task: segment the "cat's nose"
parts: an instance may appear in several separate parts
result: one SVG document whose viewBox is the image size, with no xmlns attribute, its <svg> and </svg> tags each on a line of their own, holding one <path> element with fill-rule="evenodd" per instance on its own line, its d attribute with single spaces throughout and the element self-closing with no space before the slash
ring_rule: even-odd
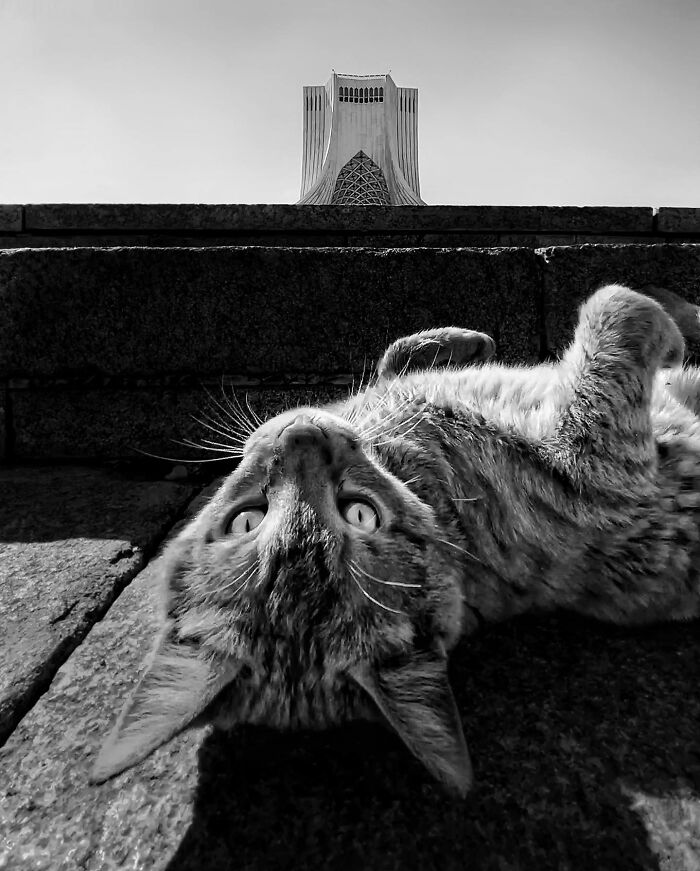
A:
<svg viewBox="0 0 700 871">
<path fill-rule="evenodd" d="M 283 429 L 279 436 L 279 440 L 283 449 L 309 447 L 320 444 L 327 438 L 318 425 L 315 424 L 307 414 L 300 414 L 289 424 Z"/>
</svg>

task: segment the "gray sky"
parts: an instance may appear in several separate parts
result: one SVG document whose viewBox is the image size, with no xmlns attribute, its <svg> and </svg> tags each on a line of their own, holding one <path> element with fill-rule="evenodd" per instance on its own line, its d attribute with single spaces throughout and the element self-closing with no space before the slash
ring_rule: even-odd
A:
<svg viewBox="0 0 700 871">
<path fill-rule="evenodd" d="M 0 202 L 295 202 L 299 197 L 302 133 L 302 85 L 324 84 L 332 68 L 341 73 L 390 73 L 398 85 L 419 88 L 419 155 L 422 195 L 427 203 L 700 206 L 700 0 L 346 0 L 282 0 L 0 0 Z"/>
</svg>

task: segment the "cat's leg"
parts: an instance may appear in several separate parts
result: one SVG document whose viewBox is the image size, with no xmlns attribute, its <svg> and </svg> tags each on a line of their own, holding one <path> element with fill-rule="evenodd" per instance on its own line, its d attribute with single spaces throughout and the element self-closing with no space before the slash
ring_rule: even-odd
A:
<svg viewBox="0 0 700 871">
<path fill-rule="evenodd" d="M 553 436 L 545 446 L 554 472 L 576 488 L 568 500 L 559 501 L 575 524 L 569 547 L 582 543 L 577 559 L 562 563 L 564 582 L 551 603 L 611 622 L 635 624 L 700 617 L 700 576 L 697 568 L 700 555 L 700 441 L 685 421 L 690 412 L 678 405 L 680 416 L 652 405 L 658 388 L 659 368 L 682 359 L 683 341 L 677 325 L 658 304 L 646 297 L 615 286 L 598 292 L 583 306 L 575 340 L 565 357 L 569 370 L 569 402 L 558 419 Z"/>
<path fill-rule="evenodd" d="M 389 346 L 377 365 L 377 375 L 379 380 L 386 379 L 405 374 L 411 371 L 449 366 L 461 367 L 470 364 L 484 362 L 491 358 L 495 352 L 495 341 L 485 333 L 454 327 L 447 327 L 421 331 L 398 339 Z"/>
<path fill-rule="evenodd" d="M 613 490 L 631 495 L 648 491 L 656 482 L 657 452 L 650 411 L 654 379 L 659 367 L 680 364 L 685 344 L 678 327 L 660 304 L 646 296 L 614 284 L 598 291 L 582 306 L 574 340 L 561 361 L 557 400 L 560 410 L 553 434 L 545 440 L 545 451 L 551 463 L 579 487 L 609 495 Z"/>
</svg>

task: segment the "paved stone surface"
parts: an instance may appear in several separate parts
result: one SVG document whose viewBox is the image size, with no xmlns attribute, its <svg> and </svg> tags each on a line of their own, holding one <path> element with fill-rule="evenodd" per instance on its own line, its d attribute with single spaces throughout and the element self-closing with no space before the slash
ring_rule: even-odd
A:
<svg viewBox="0 0 700 871">
<path fill-rule="evenodd" d="M 268 249 L 264 248 L 164 249 L 77 249 L 23 249 L 0 252 L 0 377 L 91 374 L 149 376 L 175 372 L 218 375 L 226 373 L 361 371 L 364 359 L 376 359 L 392 338 L 438 324 L 459 323 L 493 334 L 507 360 L 537 359 L 539 263 L 533 251 L 512 249 Z"/>
<path fill-rule="evenodd" d="M 125 480 L 115 472 L 87 468 L 0 468 L 0 625 L 0 742 L 5 739 L 21 716 L 48 685 L 57 668 L 105 612 L 119 592 L 144 565 L 148 555 L 193 492 L 192 486 L 163 482 Z"/>
<path fill-rule="evenodd" d="M 228 444 L 222 424 L 241 431 L 237 421 L 225 417 L 223 411 L 202 387 L 198 389 L 158 390 L 20 390 L 13 391 L 14 461 L 33 459 L 102 459 L 134 457 L 143 452 L 180 460 L 210 460 L 223 452 L 213 452 L 206 439 L 221 444 Z M 295 405 L 322 404 L 347 396 L 348 387 L 327 385 L 314 387 L 239 391 L 237 395 L 247 415 L 246 396 L 255 413 L 264 419 Z M 220 385 L 210 385 L 209 392 L 218 401 L 225 402 Z M 187 440 L 203 445 L 202 450 L 180 443 Z M 208 429 L 206 423 L 216 427 L 217 433 Z"/>
<path fill-rule="evenodd" d="M 627 632 L 575 620 L 521 620 L 488 630 L 456 653 L 452 677 L 475 765 L 476 788 L 464 803 L 450 800 L 429 780 L 396 739 L 378 727 L 355 725 L 329 732 L 280 735 L 251 727 L 228 737 L 205 729 L 185 733 L 134 769 L 97 788 L 86 782 L 97 748 L 138 675 L 140 663 L 158 628 L 159 569 L 155 560 L 130 585 L 57 674 L 48 692 L 23 720 L 0 755 L 0 866 L 21 871 L 102 871 L 126 868 L 136 871 L 323 869 L 555 869 L 623 871 L 664 868 L 695 871 L 700 841 L 700 627 L 697 623 Z"/>
<path fill-rule="evenodd" d="M 677 294 L 694 305 L 700 304 L 700 245 L 675 245 L 632 245 L 616 247 L 605 245 L 587 245 L 544 249 L 540 252 L 547 262 L 544 272 L 546 346 L 551 354 L 558 354 L 571 340 L 580 303 L 597 288 L 608 283 L 620 283 L 642 290 L 649 285 L 664 288 Z"/>
</svg>

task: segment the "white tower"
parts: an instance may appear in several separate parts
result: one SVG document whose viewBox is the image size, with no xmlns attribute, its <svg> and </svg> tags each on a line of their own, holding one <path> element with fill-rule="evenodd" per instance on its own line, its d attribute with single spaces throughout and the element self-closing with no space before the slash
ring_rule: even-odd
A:
<svg viewBox="0 0 700 871">
<path fill-rule="evenodd" d="M 359 76 L 333 73 L 326 86 L 304 86 L 304 123 L 301 197 L 297 204 L 377 205 L 425 205 L 420 196 L 418 169 L 417 88 L 397 88 L 390 75 Z"/>
</svg>

